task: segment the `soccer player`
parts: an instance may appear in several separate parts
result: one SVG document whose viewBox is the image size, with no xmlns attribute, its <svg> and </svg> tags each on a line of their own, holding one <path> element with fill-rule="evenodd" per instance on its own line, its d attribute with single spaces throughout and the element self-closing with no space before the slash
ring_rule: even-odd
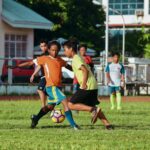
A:
<svg viewBox="0 0 150 150">
<path fill-rule="evenodd" d="M 120 110 L 121 108 L 121 85 L 122 87 L 123 88 L 125 84 L 125 80 L 124 76 L 125 72 L 124 66 L 120 63 L 119 62 L 119 57 L 120 57 L 119 53 L 113 53 L 112 56 L 112 63 L 109 63 L 106 68 L 106 73 L 107 81 L 110 91 L 110 97 L 111 109 L 112 111 L 115 107 L 115 104 L 114 103 L 116 98 L 117 104 L 117 110 Z"/>
<path fill-rule="evenodd" d="M 80 44 L 78 48 L 79 53 L 82 58 L 84 59 L 85 63 L 89 65 L 91 70 L 93 70 L 93 63 L 91 57 L 86 55 L 87 50 L 87 46 L 84 44 Z M 73 84 L 73 93 L 74 93 L 78 90 L 80 86 L 76 77 L 74 77 Z"/>
<path fill-rule="evenodd" d="M 39 82 L 37 91 L 40 97 L 42 106 L 43 108 L 46 104 L 46 97 L 47 99 L 45 87 L 46 83 L 44 72 L 44 70 L 42 66 L 41 68 L 41 75 L 40 82 Z M 40 42 L 40 48 L 42 52 L 43 53 L 39 56 L 45 56 L 49 55 L 48 50 L 48 43 L 47 41 L 42 39 Z M 8 68 L 13 69 L 17 68 L 18 67 L 22 68 L 22 67 L 35 65 L 35 60 L 37 59 L 32 60 L 34 61 L 25 62 L 20 64 L 16 66 L 8 66 Z"/>
<path fill-rule="evenodd" d="M 103 113 L 99 107 L 96 107 L 97 104 L 99 104 L 97 97 L 97 84 L 96 80 L 89 67 L 79 55 L 77 55 L 77 45 L 75 42 L 71 41 L 66 41 L 63 45 L 65 54 L 68 58 L 72 58 L 72 68 L 78 81 L 80 85 L 80 89 L 73 95 L 70 101 L 69 103 L 68 101 L 68 105 L 71 110 L 86 111 L 92 113 L 92 117 L 91 122 L 94 124 L 97 120 L 97 118 L 100 118 L 104 125 L 105 125 L 106 129 L 113 129 L 113 126 L 111 125 L 110 124 Z"/>
<path fill-rule="evenodd" d="M 59 57 L 58 56 L 58 52 L 59 52 L 61 48 L 60 44 L 56 41 L 53 41 L 48 44 L 48 49 L 49 55 L 47 56 L 43 56 L 39 57 L 36 59 L 38 67 L 37 67 L 35 71 L 31 77 L 30 81 L 32 82 L 34 79 L 35 74 L 40 70 L 41 66 L 45 69 L 44 70 L 46 81 L 46 91 L 48 95 L 49 99 L 48 100 L 48 104 L 42 108 L 41 109 L 37 115 L 33 115 L 31 119 L 32 120 L 31 127 L 31 128 L 35 128 L 38 123 L 39 120 L 50 111 L 51 111 L 54 109 L 55 105 L 57 105 L 61 103 L 63 104 L 65 112 L 65 115 L 71 126 L 72 127 L 76 130 L 78 130 L 79 129 L 73 119 L 72 114 L 68 107 L 67 102 L 66 96 L 61 92 L 61 86 L 62 72 L 62 67 L 66 67 L 68 70 L 70 67 L 64 60 Z"/>
</svg>

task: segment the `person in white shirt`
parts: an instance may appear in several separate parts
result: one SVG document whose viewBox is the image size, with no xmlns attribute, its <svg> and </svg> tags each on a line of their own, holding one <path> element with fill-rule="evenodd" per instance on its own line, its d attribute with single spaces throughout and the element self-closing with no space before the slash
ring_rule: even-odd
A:
<svg viewBox="0 0 150 150">
<path fill-rule="evenodd" d="M 112 56 L 112 62 L 107 65 L 106 69 L 106 73 L 107 81 L 110 91 L 110 97 L 111 109 L 113 110 L 115 107 L 115 99 L 116 97 L 117 105 L 117 110 L 121 110 L 121 99 L 122 101 L 121 94 L 121 86 L 123 89 L 125 84 L 125 80 L 124 76 L 125 72 L 124 66 L 120 63 L 119 62 L 120 54 L 118 53 L 113 53 Z"/>
</svg>

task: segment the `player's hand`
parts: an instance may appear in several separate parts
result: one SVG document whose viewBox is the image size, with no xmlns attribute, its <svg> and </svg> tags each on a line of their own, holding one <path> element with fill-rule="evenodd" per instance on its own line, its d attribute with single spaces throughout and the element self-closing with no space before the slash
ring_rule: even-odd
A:
<svg viewBox="0 0 150 150">
<path fill-rule="evenodd" d="M 8 70 L 9 69 L 14 69 L 19 67 L 15 66 L 7 65 Z"/>
<path fill-rule="evenodd" d="M 85 84 L 84 84 L 80 86 L 80 89 L 84 89 L 85 91 L 87 89 L 87 85 Z"/>
<path fill-rule="evenodd" d="M 34 79 L 34 75 L 32 75 L 30 79 L 31 84 L 32 83 Z"/>
</svg>

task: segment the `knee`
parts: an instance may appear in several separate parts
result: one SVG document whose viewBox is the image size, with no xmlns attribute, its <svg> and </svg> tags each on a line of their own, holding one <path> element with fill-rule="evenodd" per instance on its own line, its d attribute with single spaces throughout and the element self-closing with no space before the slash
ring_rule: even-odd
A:
<svg viewBox="0 0 150 150">
<path fill-rule="evenodd" d="M 55 105 L 49 105 L 47 106 L 50 111 L 52 111 L 54 109 Z"/>
</svg>

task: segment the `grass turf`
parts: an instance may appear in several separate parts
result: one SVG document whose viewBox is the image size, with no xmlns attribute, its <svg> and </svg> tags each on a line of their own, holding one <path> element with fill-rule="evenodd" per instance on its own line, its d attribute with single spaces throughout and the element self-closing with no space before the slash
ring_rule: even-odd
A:
<svg viewBox="0 0 150 150">
<path fill-rule="evenodd" d="M 141 150 L 150 150 L 150 145 L 149 141 L 150 137 L 150 102 L 127 102 L 123 104 L 123 110 L 118 112 L 109 110 L 109 103 L 102 101 L 101 106 L 109 120 L 116 126 L 114 131 L 109 131 L 105 130 L 103 126 L 99 120 L 94 126 L 89 123 L 91 118 L 89 113 L 81 112 L 78 114 L 74 114 L 74 117 L 77 123 L 81 126 L 82 130 L 78 131 L 75 131 L 68 126 L 68 122 L 66 120 L 61 124 L 55 124 L 51 122 L 47 114 L 39 123 L 36 129 L 30 129 L 30 114 L 37 113 L 40 107 L 40 101 L 0 101 L 0 150 L 49 150 L 112 150 L 110 149 L 119 150 L 125 150 L 129 149 L 134 150 L 140 149 Z"/>
</svg>

